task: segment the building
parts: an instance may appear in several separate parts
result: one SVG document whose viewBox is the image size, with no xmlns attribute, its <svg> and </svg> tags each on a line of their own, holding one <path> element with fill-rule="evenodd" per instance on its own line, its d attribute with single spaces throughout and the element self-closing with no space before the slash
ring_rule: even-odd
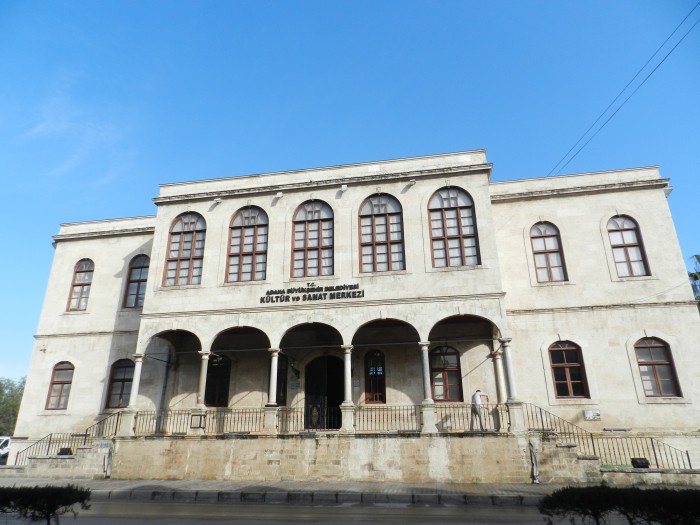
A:
<svg viewBox="0 0 700 525">
<path fill-rule="evenodd" d="M 601 464 L 628 465 L 632 457 L 647 457 L 659 468 L 689 470 L 693 456 L 700 461 L 698 433 L 700 361 L 695 356 L 700 324 L 666 199 L 670 187 L 655 167 L 492 183 L 484 150 L 161 186 L 155 216 L 61 225 L 16 433 L 15 454 L 18 465 L 54 455 L 58 446 L 74 456 L 78 445 L 67 436 L 107 437 L 112 475 L 121 477 L 251 479 L 334 479 L 414 481 L 524 481 L 533 475 L 529 446 L 539 455 L 540 473 L 547 480 L 599 479 Z"/>
</svg>

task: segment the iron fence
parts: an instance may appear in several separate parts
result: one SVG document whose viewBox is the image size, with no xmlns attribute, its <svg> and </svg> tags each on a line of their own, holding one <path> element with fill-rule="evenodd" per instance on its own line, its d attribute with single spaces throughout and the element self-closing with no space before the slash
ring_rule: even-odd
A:
<svg viewBox="0 0 700 525">
<path fill-rule="evenodd" d="M 506 405 L 490 404 L 477 405 L 461 403 L 438 403 L 436 407 L 438 430 L 442 432 L 457 431 L 465 431 L 469 430 L 498 432 L 507 430 L 509 426 L 509 414 Z"/>
<path fill-rule="evenodd" d="M 650 467 L 661 469 L 692 469 L 689 452 L 671 446 L 655 438 L 644 436 L 603 436 L 594 434 L 539 407 L 525 402 L 523 406 L 527 429 L 531 431 L 553 434 L 559 443 L 575 445 L 579 454 L 598 458 L 602 465 L 632 467 L 632 458 L 644 458 L 648 460 Z"/>
<path fill-rule="evenodd" d="M 137 411 L 135 418 L 134 432 L 136 436 L 162 435 L 165 434 L 187 434 L 191 424 L 191 410 L 172 410 L 168 411 Z"/>
<path fill-rule="evenodd" d="M 245 433 L 253 433 L 263 431 L 264 415 L 264 409 L 260 408 L 251 408 L 249 409 L 218 409 L 208 410 L 206 414 L 205 431 L 206 434 Z"/>
<path fill-rule="evenodd" d="M 121 421 L 121 412 L 116 412 L 87 428 L 84 432 L 74 433 L 53 433 L 46 436 L 18 453 L 15 460 L 15 464 L 19 466 L 26 465 L 29 457 L 44 456 L 67 455 L 72 455 L 76 453 L 78 447 L 92 445 L 94 438 L 109 437 L 116 435 L 119 429 Z"/>
<path fill-rule="evenodd" d="M 420 431 L 420 406 L 410 405 L 402 406 L 380 405 L 361 405 L 355 408 L 354 421 L 356 431 L 378 432 L 395 431 Z"/>
</svg>

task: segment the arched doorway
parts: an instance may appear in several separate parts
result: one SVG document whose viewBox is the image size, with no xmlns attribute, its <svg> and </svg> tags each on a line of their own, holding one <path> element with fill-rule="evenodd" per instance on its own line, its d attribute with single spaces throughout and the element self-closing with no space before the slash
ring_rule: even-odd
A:
<svg viewBox="0 0 700 525">
<path fill-rule="evenodd" d="M 212 354 L 209 358 L 205 391 L 205 405 L 209 407 L 227 407 L 229 402 L 229 389 L 231 370 L 231 360 L 225 356 L 216 354 Z"/>
<path fill-rule="evenodd" d="M 321 356 L 308 363 L 305 369 L 305 404 L 304 429 L 338 429 L 341 425 L 341 418 L 340 405 L 343 400 L 343 360 L 333 356 Z"/>
</svg>

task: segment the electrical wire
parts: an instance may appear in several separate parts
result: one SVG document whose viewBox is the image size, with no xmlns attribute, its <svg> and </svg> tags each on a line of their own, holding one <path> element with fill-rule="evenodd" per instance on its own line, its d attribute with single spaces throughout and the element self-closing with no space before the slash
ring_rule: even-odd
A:
<svg viewBox="0 0 700 525">
<path fill-rule="evenodd" d="M 609 105 L 605 108 L 591 125 L 549 172 L 547 176 L 551 175 L 575 148 L 589 133 L 596 125 L 649 64 L 659 52 L 685 22 L 700 4 L 700 0 L 661 44 L 651 56 L 616 96 Z M 604 127 L 660 66 L 685 38 L 700 21 L 699 18 L 661 61 L 631 94 L 623 102 L 615 111 L 578 151 L 556 172 L 557 176 L 585 147 Z"/>
</svg>

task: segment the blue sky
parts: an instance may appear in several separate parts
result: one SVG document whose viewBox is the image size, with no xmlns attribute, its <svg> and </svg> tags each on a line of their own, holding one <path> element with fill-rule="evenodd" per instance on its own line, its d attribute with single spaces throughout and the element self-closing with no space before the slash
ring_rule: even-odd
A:
<svg viewBox="0 0 700 525">
<path fill-rule="evenodd" d="M 0 186 L 9 226 L 4 236 L 0 272 L 6 279 L 1 315 L 0 377 L 18 378 L 26 374 L 53 254 L 51 239 L 60 223 L 154 214 L 158 184 L 486 148 L 495 181 L 545 176 L 697 2 L 696 0 L 572 1 L 260 1 L 56 1 L 4 0 L 0 5 Z M 698 25 L 598 136 L 563 170 L 565 174 L 658 164 L 675 189 L 669 200 L 685 258 L 699 252 L 697 171 L 700 164 L 700 29 Z M 660 56 L 700 17 L 699 7 Z"/>
</svg>

